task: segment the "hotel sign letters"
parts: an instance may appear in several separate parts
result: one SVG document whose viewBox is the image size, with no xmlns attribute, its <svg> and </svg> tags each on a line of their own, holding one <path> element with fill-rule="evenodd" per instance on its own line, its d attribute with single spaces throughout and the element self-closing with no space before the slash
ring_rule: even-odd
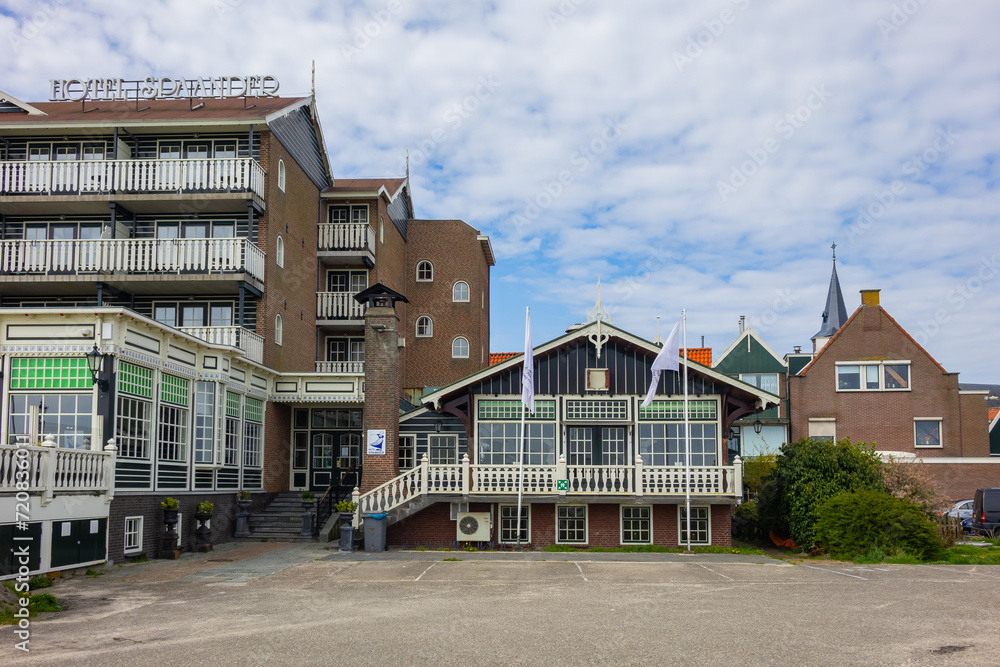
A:
<svg viewBox="0 0 1000 667">
<path fill-rule="evenodd" d="M 51 92 L 49 100 L 54 102 L 75 101 L 119 101 L 163 99 L 269 97 L 276 96 L 280 83 L 272 76 L 223 76 L 192 78 L 148 77 L 144 80 L 127 80 L 119 78 L 77 79 L 50 80 Z"/>
</svg>

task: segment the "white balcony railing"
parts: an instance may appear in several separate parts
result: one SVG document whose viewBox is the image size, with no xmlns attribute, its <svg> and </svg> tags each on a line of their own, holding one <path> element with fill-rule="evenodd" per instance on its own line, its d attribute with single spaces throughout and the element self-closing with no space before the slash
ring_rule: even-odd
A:
<svg viewBox="0 0 1000 667">
<path fill-rule="evenodd" d="M 319 224 L 318 235 L 318 250 L 325 251 L 357 251 L 366 250 L 373 254 L 375 250 L 375 231 L 366 223 L 325 223 Z"/>
<path fill-rule="evenodd" d="M 351 374 L 364 374 L 364 361 L 316 361 L 316 372 L 319 373 L 340 375 Z"/>
<path fill-rule="evenodd" d="M 89 160 L 25 161 L 0 161 L 0 195 L 36 195 L 127 193 L 230 192 L 250 192 L 264 198 L 264 170 L 257 161 L 249 158 L 216 158 L 210 159 Z"/>
<path fill-rule="evenodd" d="M 55 436 L 46 436 L 48 446 L 0 445 L 0 493 L 24 492 L 43 495 L 42 504 L 47 504 L 56 495 L 62 493 L 95 493 L 106 495 L 113 493 L 115 452 L 111 450 L 105 451 L 62 449 L 56 447 Z"/>
<path fill-rule="evenodd" d="M 366 306 L 354 300 L 355 292 L 317 292 L 317 319 L 322 320 L 355 319 L 363 319 Z"/>
<path fill-rule="evenodd" d="M 239 326 L 204 326 L 202 327 L 177 327 L 182 331 L 212 344 L 226 345 L 240 349 L 245 353 L 246 358 L 258 363 L 263 363 L 264 338 L 255 333 Z"/>
<path fill-rule="evenodd" d="M 111 239 L 89 240 L 32 240 L 0 241 L 0 274 L 70 274 L 93 273 L 116 274 L 211 273 L 247 273 L 260 281 L 264 280 L 265 256 L 263 250 L 245 238 L 213 238 L 209 239 Z"/>
<path fill-rule="evenodd" d="M 689 489 L 692 494 L 733 499 L 742 497 L 742 461 L 737 457 L 732 466 L 711 466 L 686 468 L 682 466 L 645 466 L 639 458 L 632 466 L 568 466 L 562 457 L 555 466 L 526 465 L 523 469 L 523 493 L 528 496 L 542 494 L 561 497 L 614 495 L 674 497 L 683 498 Z M 519 470 L 517 465 L 493 465 L 471 464 L 466 454 L 460 464 L 431 465 L 425 454 L 419 465 L 363 495 L 355 491 L 354 501 L 358 503 L 356 521 L 361 513 L 388 512 L 424 494 L 459 494 L 470 497 L 518 493 Z M 559 489 L 558 480 L 568 480 L 568 488 Z"/>
</svg>

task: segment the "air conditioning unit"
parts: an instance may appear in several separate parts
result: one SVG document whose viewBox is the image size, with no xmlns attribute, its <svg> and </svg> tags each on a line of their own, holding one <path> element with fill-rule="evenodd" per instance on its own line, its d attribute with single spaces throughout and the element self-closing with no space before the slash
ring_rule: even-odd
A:
<svg viewBox="0 0 1000 667">
<path fill-rule="evenodd" d="M 461 512 L 457 514 L 457 541 L 490 541 L 491 537 L 491 524 L 489 512 Z"/>
</svg>

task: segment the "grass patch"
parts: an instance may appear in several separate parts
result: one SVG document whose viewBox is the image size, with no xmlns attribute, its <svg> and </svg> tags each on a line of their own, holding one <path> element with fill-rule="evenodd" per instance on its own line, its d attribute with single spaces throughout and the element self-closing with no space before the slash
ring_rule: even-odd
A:
<svg viewBox="0 0 1000 667">
<path fill-rule="evenodd" d="M 44 575 L 37 575 L 31 578 L 28 583 L 30 590 L 34 590 L 38 589 L 51 587 L 53 584 L 53 580 Z"/>
<path fill-rule="evenodd" d="M 549 552 L 577 552 L 582 550 L 577 548 L 567 545 L 548 545 L 542 549 L 542 551 Z"/>
<path fill-rule="evenodd" d="M 462 559 L 453 557 L 448 557 L 450 558 L 444 558 L 443 561 L 448 562 L 457 562 L 462 561 Z"/>
<path fill-rule="evenodd" d="M 567 545 L 550 545 L 543 548 L 542 551 L 551 552 L 617 553 L 681 553 L 687 551 L 686 547 L 670 547 L 659 545 L 632 545 L 612 548 L 598 547 L 591 547 L 583 549 Z M 740 545 L 731 547 L 712 545 L 706 546 L 693 546 L 690 550 L 694 553 L 704 554 L 708 553 L 717 554 L 767 555 L 762 549 L 754 547 Z"/>
<path fill-rule="evenodd" d="M 30 600 L 27 606 L 30 617 L 35 617 L 40 613 L 62 611 L 62 607 L 55 596 L 49 593 L 14 592 L 12 586 L 7 586 L 8 582 L 4 582 L 4 587 L 15 593 L 13 599 L 9 595 L 6 600 L 0 603 L 0 625 L 14 625 L 21 619 L 15 617 L 15 612 L 21 609 L 20 598 L 26 597 Z"/>
<path fill-rule="evenodd" d="M 129 563 L 141 563 L 149 561 L 148 555 L 144 554 L 140 554 L 130 559 Z"/>
<path fill-rule="evenodd" d="M 91 569 L 88 569 L 85 574 L 89 577 L 91 578 L 95 578 L 99 576 L 104 576 L 105 573 Z"/>
</svg>

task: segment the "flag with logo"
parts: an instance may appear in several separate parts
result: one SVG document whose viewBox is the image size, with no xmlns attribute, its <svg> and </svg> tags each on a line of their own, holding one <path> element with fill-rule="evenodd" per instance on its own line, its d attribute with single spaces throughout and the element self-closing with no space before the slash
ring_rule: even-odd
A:
<svg viewBox="0 0 1000 667">
<path fill-rule="evenodd" d="M 662 370 L 670 370 L 677 371 L 679 367 L 679 333 L 680 321 L 677 322 L 651 365 L 652 377 L 645 399 L 641 405 L 646 408 L 652 401 L 656 392 Z"/>
<path fill-rule="evenodd" d="M 526 308 L 526 324 L 524 354 L 524 363 L 522 373 L 522 402 L 529 412 L 534 412 L 534 382 L 533 355 L 530 320 L 530 308 Z"/>
</svg>

